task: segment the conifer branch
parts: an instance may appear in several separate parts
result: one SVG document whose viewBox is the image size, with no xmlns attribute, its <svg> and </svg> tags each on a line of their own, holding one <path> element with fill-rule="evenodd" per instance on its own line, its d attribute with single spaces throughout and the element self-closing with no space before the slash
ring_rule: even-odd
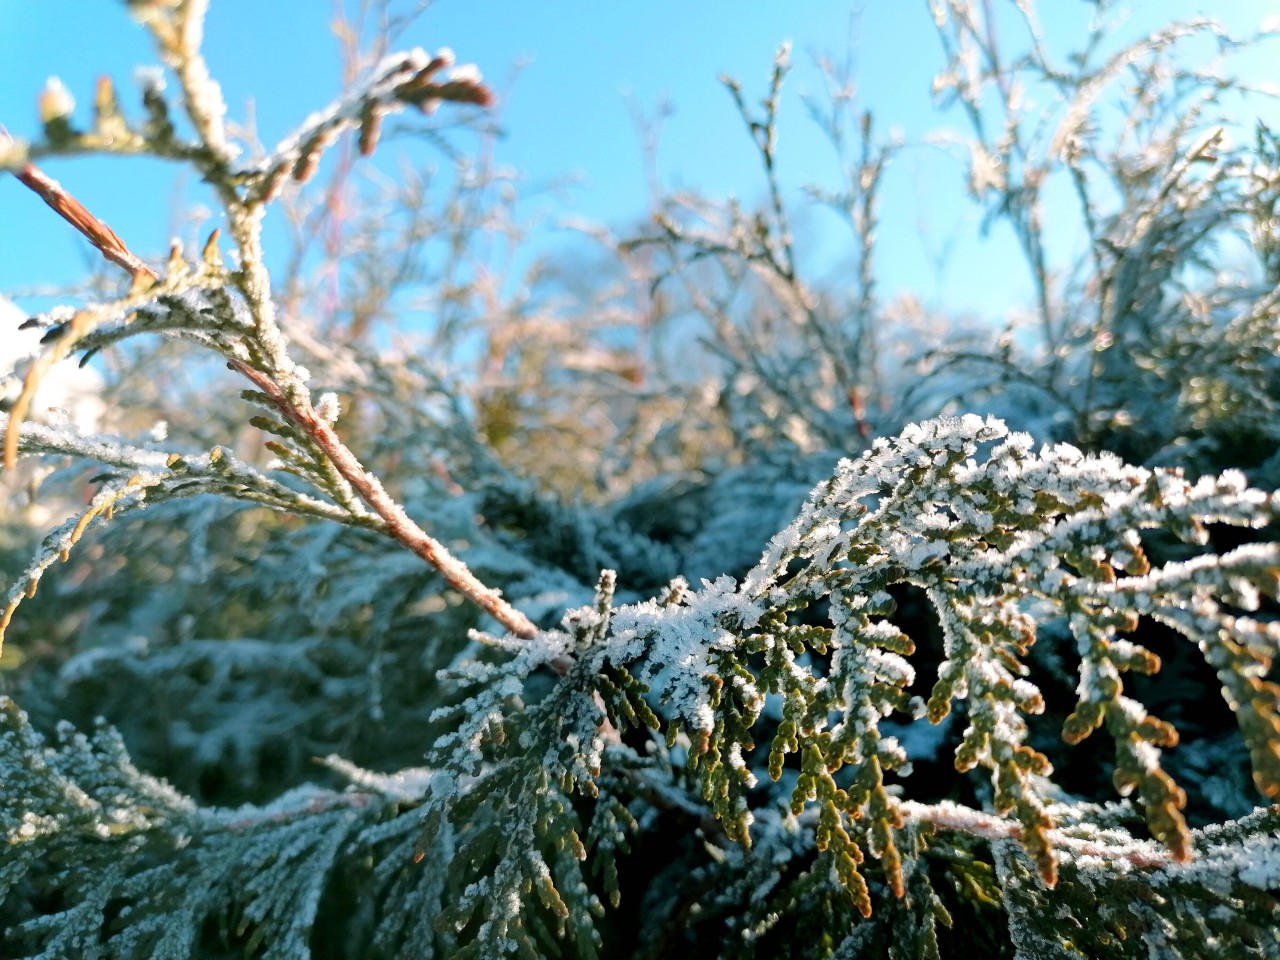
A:
<svg viewBox="0 0 1280 960">
<path fill-rule="evenodd" d="M 940 418 L 882 368 L 877 338 L 890 345 L 870 266 L 880 158 L 863 113 L 861 154 L 843 191 L 809 196 L 850 209 L 862 265 L 853 302 L 807 280 L 792 240 L 776 148 L 785 53 L 776 60 L 761 114 L 729 83 L 770 186 L 765 209 L 702 201 L 661 205 L 656 243 L 730 369 L 711 390 L 734 457 L 636 455 L 656 487 L 623 470 L 607 482 L 627 499 L 592 505 L 556 500 L 547 470 L 578 469 L 586 447 L 547 446 L 538 429 L 591 408 L 598 392 L 561 403 L 557 378 L 538 384 L 554 411 L 511 410 L 447 365 L 489 332 L 494 369 L 584 340 L 571 315 L 562 340 L 532 334 L 541 315 L 493 334 L 491 298 L 474 317 L 445 315 L 428 361 L 363 354 L 364 337 L 285 336 L 304 296 L 275 299 L 262 217 L 289 182 L 305 183 L 344 132 L 370 153 L 388 113 L 492 100 L 478 73 L 443 51 L 370 56 L 364 77 L 258 160 L 244 161 L 199 47 L 208 0 L 128 0 L 180 87 L 171 105 L 186 112 L 179 141 L 159 74 L 142 81 L 146 122 L 132 126 L 100 79 L 91 133 L 77 131 L 61 84 L 46 87 L 41 143 L 0 142 L 1 163 L 134 279 L 127 296 L 31 318 L 44 345 L 10 411 L 5 454 L 56 458 L 72 508 L 10 585 L 0 627 L 58 562 L 69 562 L 65 591 L 33 619 L 0 671 L 25 654 L 34 662 L 0 679 L 40 705 L 36 723 L 0 696 L 0 912 L 17 919 L 0 936 L 4 956 L 309 956 L 320 942 L 364 956 L 595 956 L 627 936 L 634 911 L 608 914 L 625 897 L 645 914 L 637 957 L 706 950 L 717 958 L 941 956 L 994 929 L 1003 954 L 1186 960 L 1280 957 L 1280 805 L 1248 807 L 1280 798 L 1280 543 L 1280 481 L 1202 463 L 1195 482 L 1126 445 L 1124 458 L 1031 440 L 1050 423 L 1004 409 Z M 1187 152 L 1185 113 L 1168 141 L 1107 160 L 1125 177 L 1114 220 L 1089 216 L 1099 311 L 1092 343 L 1058 294 L 1042 315 L 1055 359 L 1020 370 L 1020 390 L 1062 363 L 1154 421 L 1101 341 L 1156 304 L 1171 308 L 1169 339 L 1146 359 L 1185 386 L 1167 442 L 1201 443 L 1203 425 L 1227 422 L 1232 440 L 1275 440 L 1276 295 L 1207 290 L 1191 324 L 1168 294 L 1206 236 L 1238 215 L 1243 152 L 1213 138 Z M 142 363 L 125 370 L 125 385 L 175 419 L 197 453 L 171 452 L 160 424 L 144 442 L 24 420 L 45 370 L 143 333 L 196 344 L 248 380 L 249 438 L 275 457 L 262 469 L 215 443 L 245 419 L 233 397 L 188 415 Z M 988 72 L 1010 124 L 1003 156 L 1026 165 L 990 164 L 973 189 L 1001 197 L 1043 282 L 1036 179 L 1066 160 L 1087 203 L 1097 155 L 1093 105 L 1133 56 L 1047 75 L 1068 96 L 1063 121 L 1026 140 L 1013 77 L 997 59 L 989 4 L 952 0 L 953 85 L 979 121 Z M 160 156 L 198 170 L 216 190 L 235 249 L 228 267 L 213 235 L 195 263 L 176 244 L 160 277 L 30 159 L 90 152 Z M 469 257 L 475 221 L 455 194 L 437 233 L 410 208 L 411 229 L 389 242 L 378 224 L 325 267 L 378 289 L 335 290 L 323 310 L 381 311 L 404 282 L 422 237 Z M 1185 709 L 1151 692 L 1168 642 L 1213 677 L 1241 737 L 1199 736 Z M 1089 736 L 1111 740 L 1117 801 L 1108 801 L 1059 757 Z M 1092 386 L 1049 379 L 1057 437 L 1105 408 Z M 937 374 L 974 359 L 1013 369 L 1016 358 L 950 346 L 926 380 L 934 394 L 980 402 Z M 1276 146 L 1259 137 L 1257 226 L 1274 234 Z M 130 542 L 78 546 L 88 530 L 129 512 Z M 435 297 L 465 313 L 466 282 L 440 281 Z M 1162 104 L 1155 66 L 1136 65 L 1149 109 Z M 913 797 L 912 765 L 931 764 L 927 804 Z M 312 786 L 314 756 L 349 787 Z M 84 734 L 54 716 L 107 716 Z M 490 635 L 475 629 L 478 608 L 504 627 Z M 1027 68 L 1049 68 L 1036 35 Z M 860 437 L 869 450 L 828 469 Z M 1165 683 L 1189 682 L 1179 658 Z M 693 480 L 689 470 L 741 460 Z"/>
<path fill-rule="evenodd" d="M 1021 825 L 1006 818 L 990 814 L 948 801 L 940 801 L 929 804 L 907 800 L 898 804 L 905 824 L 928 824 L 938 829 L 951 831 L 986 840 L 1025 840 L 1025 833 Z M 1072 834 L 1069 829 L 1055 827 L 1047 831 L 1051 844 L 1056 851 L 1078 857 L 1095 857 L 1113 861 L 1123 861 L 1138 869 L 1166 868 L 1185 862 L 1185 858 L 1178 858 L 1167 849 L 1152 841 L 1108 844 L 1099 840 L 1086 840 Z"/>
<path fill-rule="evenodd" d="M 514 634 L 527 640 L 537 634 L 536 625 L 502 598 L 500 592 L 481 583 L 455 556 L 418 526 L 342 442 L 327 421 L 316 412 L 287 352 L 275 318 L 275 308 L 261 246 L 261 220 L 266 197 L 241 198 L 223 175 L 210 177 L 222 195 L 241 256 L 241 268 L 236 278 L 255 321 L 255 347 L 289 384 L 282 389 L 277 380 L 233 356 L 228 363 L 257 385 L 283 415 L 311 439 L 364 501 L 385 521 L 388 534 L 439 571 L 447 583 L 468 597 Z M 179 77 L 188 114 L 211 161 L 222 171 L 235 155 L 226 139 L 222 98 L 199 52 L 208 0 L 182 0 L 171 13 L 143 3 L 134 13 L 154 31 L 164 56 Z M 128 270 L 136 285 L 157 280 L 156 273 L 130 252 L 119 236 L 58 184 L 28 161 L 14 174 L 92 242 L 106 258 Z M 440 55 L 422 64 L 410 56 L 392 70 L 390 87 L 396 97 L 427 109 L 443 98 L 488 103 L 491 95 L 472 78 L 433 83 L 431 77 L 453 61 Z M 33 368 L 5 432 L 4 463 L 10 470 L 16 461 L 19 427 L 44 368 L 66 355 L 92 328 L 87 317 L 77 313 L 78 319 L 58 341 L 58 347 Z M 305 137 L 311 163 L 350 118 L 336 108 L 324 131 Z M 369 129 L 363 139 L 369 153 L 377 140 L 368 112 L 355 107 Z M 563 671 L 570 661 L 557 661 L 557 669 Z"/>
<path fill-rule="evenodd" d="M 379 480 L 369 473 L 306 398 L 290 399 L 270 377 L 240 360 L 233 358 L 228 363 L 257 386 L 286 418 L 301 429 L 322 450 L 345 480 L 356 490 L 367 505 L 385 521 L 388 534 L 440 572 L 448 584 L 465 595 L 518 637 L 529 639 L 537 635 L 538 629 L 527 617 L 504 600 L 499 591 L 483 584 L 440 543 L 425 532 L 409 517 L 400 504 L 388 495 Z"/>
<path fill-rule="evenodd" d="M 130 250 L 112 229 L 92 214 L 57 181 L 47 175 L 34 164 L 28 161 L 12 172 L 18 180 L 38 195 L 42 200 L 90 241 L 107 260 L 120 266 L 128 272 L 136 284 L 158 279 L 156 273 Z M 0 148 L 13 142 L 4 128 L 0 126 Z"/>
</svg>

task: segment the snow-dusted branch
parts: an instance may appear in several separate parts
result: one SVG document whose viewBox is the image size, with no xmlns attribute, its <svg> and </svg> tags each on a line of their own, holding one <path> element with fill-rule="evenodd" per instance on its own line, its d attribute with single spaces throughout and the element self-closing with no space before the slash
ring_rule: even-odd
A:
<svg viewBox="0 0 1280 960">
<path fill-rule="evenodd" d="M 292 399 L 266 374 L 233 357 L 229 363 L 259 388 L 288 420 L 302 430 L 328 458 L 338 472 L 385 523 L 388 534 L 440 572 L 446 581 L 491 615 L 510 631 L 523 639 L 537 635 L 537 628 L 530 620 L 503 599 L 500 592 L 483 584 L 440 543 L 425 532 L 408 516 L 401 505 L 387 494 L 380 481 L 367 470 L 337 435 L 328 421 L 317 412 L 307 399 Z"/>
<path fill-rule="evenodd" d="M 478 71 L 469 65 L 455 67 L 453 51 L 443 49 L 431 56 L 420 48 L 385 57 L 362 82 L 325 109 L 310 117 L 295 131 L 282 140 L 266 158 L 236 172 L 236 179 L 252 186 L 257 197 L 266 202 L 274 198 L 289 179 L 305 183 L 313 174 L 324 151 L 345 131 L 358 128 L 360 152 L 367 156 L 377 147 L 383 118 L 411 104 L 425 113 L 433 112 L 443 101 L 486 106 L 492 102 L 492 94 L 482 82 Z"/>
<path fill-rule="evenodd" d="M 185 107 L 204 152 L 202 167 L 224 202 L 239 255 L 239 271 L 224 274 L 213 237 L 203 270 L 191 274 L 177 251 L 164 284 L 173 295 L 207 282 L 210 274 L 231 280 L 240 291 L 250 324 L 247 329 L 235 301 L 225 295 L 208 316 L 187 310 L 180 300 L 169 300 L 167 312 L 150 311 L 148 321 L 110 331 L 101 328 L 106 316 L 90 311 L 77 312 L 30 374 L 6 433 L 5 463 L 12 468 L 18 447 L 18 428 L 44 368 L 76 349 L 95 349 L 124 335 L 154 330 L 189 336 L 228 355 L 229 363 L 259 389 L 261 396 L 301 432 L 329 464 L 320 466 L 316 480 L 347 509 L 347 519 L 363 522 L 343 486 L 347 483 L 384 523 L 386 532 L 440 572 L 443 578 L 520 638 L 532 638 L 538 630 L 531 621 L 502 598 L 500 592 L 483 584 L 447 549 L 418 526 L 338 437 L 330 422 L 313 408 L 304 375 L 288 355 L 286 339 L 280 331 L 261 242 L 262 211 L 286 176 L 306 180 L 324 148 L 349 127 L 360 126 L 362 151 L 369 153 L 376 146 L 380 117 L 407 104 L 428 111 L 446 100 L 486 105 L 492 97 L 473 69 L 458 68 L 441 75 L 454 62 L 448 51 L 429 57 L 420 50 L 387 58 L 366 82 L 300 128 L 255 170 L 230 170 L 236 151 L 227 139 L 223 98 L 199 51 L 208 0 L 184 0 L 171 6 L 139 4 L 134 14 L 154 32 L 162 57 L 179 78 Z M 129 252 L 122 240 L 63 189 L 27 163 L 16 174 L 91 240 L 107 258 L 128 270 L 136 282 L 157 280 L 154 272 Z M 136 307 L 115 315 L 140 313 Z"/>
</svg>

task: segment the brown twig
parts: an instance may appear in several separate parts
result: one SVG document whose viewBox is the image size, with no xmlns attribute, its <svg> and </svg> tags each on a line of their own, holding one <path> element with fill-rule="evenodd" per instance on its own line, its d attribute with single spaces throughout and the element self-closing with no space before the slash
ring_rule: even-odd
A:
<svg viewBox="0 0 1280 960">
<path fill-rule="evenodd" d="M 66 326 L 66 330 L 50 347 L 35 358 L 24 377 L 21 392 L 10 409 L 3 440 L 3 469 L 11 472 L 17 464 L 21 425 L 25 420 L 40 383 L 49 369 L 69 355 L 73 346 L 84 333 L 90 323 L 89 315 L 81 311 L 77 311 Z M 4 629 L 0 624 L 0 633 Z"/>
<path fill-rule="evenodd" d="M 128 271 L 135 285 L 142 281 L 153 282 L 158 279 L 156 273 L 130 251 L 120 237 L 104 223 L 94 216 L 56 181 L 28 161 L 13 173 L 18 180 L 38 195 L 56 212 L 87 238 L 107 259 Z M 10 412 L 3 441 L 3 467 L 11 471 L 16 463 L 19 429 L 46 369 L 66 356 L 83 331 L 86 316 L 78 312 L 62 338 L 31 367 L 25 378 L 21 395 Z M 12 143 L 12 139 L 4 128 L 0 126 L 0 144 Z"/>
<path fill-rule="evenodd" d="M 158 280 L 157 274 L 139 258 L 133 254 L 114 231 L 91 213 L 57 181 L 50 177 L 31 162 L 25 162 L 21 168 L 13 172 L 16 178 L 35 193 L 56 212 L 90 241 L 106 259 L 124 268 L 136 283 L 141 278 L 152 281 Z M 12 141 L 7 132 L 0 126 L 0 141 Z"/>
<path fill-rule="evenodd" d="M 378 480 L 367 471 L 326 420 L 319 415 L 309 402 L 291 400 L 270 376 L 237 359 L 230 359 L 229 364 L 257 386 L 286 418 L 298 427 L 320 448 L 336 469 L 365 502 L 387 524 L 387 532 L 398 542 L 439 571 L 449 585 L 469 598 L 517 636 L 530 640 L 539 630 L 526 616 L 503 599 L 499 591 L 482 583 L 440 543 L 425 532 L 409 517 L 401 505 L 388 495 Z"/>
</svg>

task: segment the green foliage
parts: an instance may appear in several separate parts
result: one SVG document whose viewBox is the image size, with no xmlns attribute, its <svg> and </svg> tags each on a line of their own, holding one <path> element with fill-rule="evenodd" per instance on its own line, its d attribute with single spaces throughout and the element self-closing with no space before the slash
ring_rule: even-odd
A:
<svg viewBox="0 0 1280 960">
<path fill-rule="evenodd" d="M 1044 701 L 1023 658 L 1036 639 L 1036 623 L 1062 616 L 1076 639 L 1080 659 L 1077 707 L 1063 726 L 1063 739 L 1077 743 L 1104 722 L 1116 745 L 1116 786 L 1124 795 L 1137 791 L 1151 832 L 1179 861 L 1190 857 L 1191 835 L 1181 814 L 1186 798 L 1160 766 L 1160 749 L 1177 743 L 1175 731 L 1123 693 L 1122 672 L 1159 670 L 1159 658 L 1118 634 L 1133 630 L 1142 616 L 1166 623 L 1200 645 L 1219 675 L 1252 754 L 1256 785 L 1269 797 L 1280 791 L 1274 748 L 1280 727 L 1273 686 L 1256 679 L 1274 661 L 1280 628 L 1228 611 L 1226 603 L 1256 611 L 1260 590 L 1276 600 L 1280 554 L 1273 544 L 1249 546 L 1193 564 L 1173 563 L 1153 572 L 1141 548 L 1139 530 L 1155 527 L 1203 542 L 1205 522 L 1257 527 L 1274 521 L 1280 500 L 1247 489 L 1237 474 L 1191 485 L 1174 474 L 1125 467 L 1113 458 L 1088 458 L 1064 445 L 1034 454 L 1028 436 L 1008 436 L 1001 424 L 969 418 L 920 424 L 895 441 L 879 441 L 862 460 L 842 463 L 835 478 L 817 488 L 795 522 L 774 539 L 739 591 L 721 581 L 685 598 L 674 612 L 646 604 L 613 618 L 623 651 L 614 661 L 643 650 L 641 672 L 665 677 L 655 691 L 677 714 L 666 739 L 689 733 L 689 765 L 730 839 L 748 840 L 755 728 L 769 693 L 781 697 L 781 716 L 768 753 L 768 773 L 779 781 L 789 753 L 801 759 L 789 806 L 796 817 L 816 803 L 815 845 L 832 856 L 834 869 L 865 916 L 872 912 L 867 885 L 858 868 L 865 849 L 878 858 L 895 895 L 906 893 L 895 833 L 905 821 L 884 777 L 908 766 L 907 753 L 878 724 L 894 712 L 925 713 L 936 724 L 961 700 L 967 701 L 969 724 L 956 751 L 956 769 L 986 768 L 992 777 L 994 810 L 1020 822 L 1025 846 L 1047 886 L 1057 881 L 1057 860 L 1048 833 L 1055 823 L 1045 807 L 1050 760 L 1026 743 L 1025 715 L 1043 713 Z M 911 701 L 913 643 L 892 621 L 892 587 L 906 582 L 925 591 L 941 624 L 945 652 L 927 705 Z M 830 626 L 801 625 L 807 609 L 824 601 Z M 672 667 L 697 662 L 706 688 L 700 691 Z M 693 646 L 677 642 L 682 637 L 710 637 Z M 999 439 L 983 462 L 973 455 Z"/>
</svg>

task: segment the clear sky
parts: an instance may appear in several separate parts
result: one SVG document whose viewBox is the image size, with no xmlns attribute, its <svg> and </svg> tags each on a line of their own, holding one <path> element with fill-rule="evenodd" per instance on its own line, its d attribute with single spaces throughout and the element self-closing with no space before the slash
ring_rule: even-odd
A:
<svg viewBox="0 0 1280 960">
<path fill-rule="evenodd" d="M 797 193 L 805 181 L 832 182 L 831 152 L 806 116 L 799 96 L 821 88 L 810 54 L 846 55 L 853 37 L 859 95 L 883 129 L 897 128 L 913 143 L 937 128 L 964 129 L 961 119 L 936 112 L 929 87 L 942 57 L 924 0 L 863 0 L 857 7 L 846 0 L 541 0 L 437 0 L 403 37 L 402 46 L 453 47 L 460 61 L 475 62 L 504 95 L 499 160 L 518 168 L 536 185 L 575 175 L 582 183 L 569 194 L 564 212 L 622 227 L 644 215 L 647 197 L 640 146 L 627 99 L 649 114 L 663 98 L 676 108 L 664 127 L 659 167 L 664 183 L 757 201 L 764 187 L 747 139 L 717 75 L 736 75 L 752 101 L 763 93 L 773 53 L 784 38 L 794 41 L 797 65 L 784 101 L 780 169 L 788 190 Z M 935 150 L 922 146 L 906 154 L 886 181 L 882 205 L 882 274 L 888 293 L 911 288 L 927 301 L 949 309 L 998 311 L 1030 294 L 1010 237 L 1000 231 L 978 244 L 978 213 L 964 203 L 961 168 Z M 235 119 L 252 111 L 262 141 L 270 145 L 339 92 L 340 66 L 330 0 L 212 0 L 205 52 Z M 107 72 L 116 78 L 127 110 L 138 101 L 131 81 L 136 66 L 155 62 L 146 34 L 128 18 L 124 4 L 87 0 L 0 0 L 0 123 L 20 137 L 37 133 L 35 99 L 49 75 L 58 75 L 88 114 L 95 76 Z M 144 256 L 159 257 L 176 229 L 174 207 L 199 198 L 198 187 L 160 162 L 113 159 L 48 160 L 43 165 Z M 94 252 L 10 177 L 0 179 L 0 292 L 66 283 L 82 275 Z M 1253 28 L 1277 9 L 1273 0 L 1135 2 L 1130 31 L 1206 10 L 1240 31 Z M 1077 35 L 1092 6 L 1079 0 L 1041 0 L 1041 16 L 1051 45 Z M 958 239 L 941 274 L 932 256 L 951 238 Z M 424 145 L 423 163 L 443 160 Z M 1254 74 L 1266 74 L 1265 61 L 1254 59 Z M 569 242 L 547 233 L 541 242 Z"/>
</svg>

